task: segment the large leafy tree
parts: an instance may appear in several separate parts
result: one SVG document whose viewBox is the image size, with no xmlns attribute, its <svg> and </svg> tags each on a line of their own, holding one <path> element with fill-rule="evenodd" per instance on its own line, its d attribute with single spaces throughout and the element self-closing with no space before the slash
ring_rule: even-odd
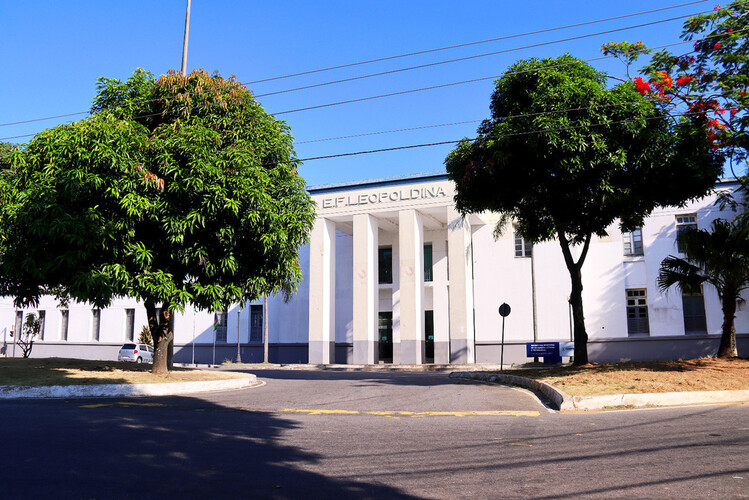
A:
<svg viewBox="0 0 749 500">
<path fill-rule="evenodd" d="M 576 58 L 566 55 L 557 59 L 523 60 L 512 66 L 497 82 L 491 101 L 491 118 L 483 122 L 475 139 L 462 141 L 445 161 L 449 176 L 456 184 L 455 204 L 463 213 L 490 210 L 503 215 L 497 227 L 500 232 L 510 218 L 517 221 L 520 234 L 531 243 L 555 239 L 559 242 L 571 280 L 570 302 L 573 314 L 575 349 L 574 363 L 580 365 L 588 362 L 582 295 L 582 269 L 594 235 L 604 235 L 608 227 L 618 219 L 624 229 L 635 229 L 655 207 L 682 204 L 685 200 L 705 194 L 712 186 L 721 170 L 721 160 L 710 149 L 704 135 L 674 125 L 656 103 L 639 94 L 630 82 L 607 89 L 604 76 Z"/>
<path fill-rule="evenodd" d="M 106 307 L 115 296 L 132 296 L 143 300 L 155 346 L 154 373 L 166 372 L 173 340 L 173 314 L 189 303 L 206 310 L 222 310 L 231 303 L 258 298 L 264 294 L 295 289 L 302 276 L 297 259 L 298 248 L 307 241 L 315 210 L 297 170 L 289 127 L 269 116 L 240 83 L 198 70 L 185 77 L 173 71 L 157 80 L 151 74 L 138 69 L 126 82 L 101 78 L 90 118 L 41 132 L 15 156 L 16 169 L 11 187 L 0 208 L 0 246 L 6 249 L 0 257 L 0 294 L 16 296 L 19 304 L 36 303 L 41 295 L 51 293 L 66 301 L 68 297 Z"/>
<path fill-rule="evenodd" d="M 701 293 L 701 286 L 706 283 L 715 287 L 722 304 L 723 317 L 722 334 L 717 357 L 737 357 L 737 352 L 734 320 L 738 301 L 743 301 L 741 294 L 749 285 L 749 227 L 740 219 L 734 222 L 719 219 L 713 222 L 711 231 L 689 228 L 680 233 L 680 244 L 686 258 L 670 256 L 663 260 L 657 281 L 659 288 L 664 291 L 675 287 L 686 293 Z"/>
</svg>

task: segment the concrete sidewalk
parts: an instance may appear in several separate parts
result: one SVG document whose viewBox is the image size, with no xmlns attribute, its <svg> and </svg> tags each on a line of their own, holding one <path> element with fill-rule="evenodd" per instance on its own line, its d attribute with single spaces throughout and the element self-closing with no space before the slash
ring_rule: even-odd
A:
<svg viewBox="0 0 749 500">
<path fill-rule="evenodd" d="M 529 389 L 542 395 L 552 403 L 555 409 L 562 410 L 598 410 L 610 408 L 632 408 L 654 406 L 658 407 L 703 404 L 749 403 L 749 390 L 679 392 L 605 395 L 595 396 L 572 396 L 550 385 L 539 381 L 516 375 L 484 373 L 477 372 L 471 373 L 457 373 L 451 373 L 450 378 L 457 378 L 484 381 L 517 386 Z"/>
<path fill-rule="evenodd" d="M 132 396 L 151 396 L 182 395 L 203 392 L 239 389 L 260 385 L 255 375 L 247 373 L 245 377 L 220 380 L 147 384 L 109 384 L 87 385 L 49 386 L 26 387 L 16 386 L 0 386 L 0 399 L 51 398 L 115 397 Z"/>
</svg>

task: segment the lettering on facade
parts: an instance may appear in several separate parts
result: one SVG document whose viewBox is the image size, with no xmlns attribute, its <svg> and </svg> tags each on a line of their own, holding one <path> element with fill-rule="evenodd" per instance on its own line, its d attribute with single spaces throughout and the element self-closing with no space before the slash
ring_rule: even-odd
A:
<svg viewBox="0 0 749 500">
<path fill-rule="evenodd" d="M 441 198 L 447 196 L 443 188 L 438 186 L 433 187 L 427 187 L 395 190 L 376 193 L 353 195 L 347 195 L 322 199 L 322 209 L 338 208 L 365 205 L 372 205 L 412 200 Z"/>
</svg>

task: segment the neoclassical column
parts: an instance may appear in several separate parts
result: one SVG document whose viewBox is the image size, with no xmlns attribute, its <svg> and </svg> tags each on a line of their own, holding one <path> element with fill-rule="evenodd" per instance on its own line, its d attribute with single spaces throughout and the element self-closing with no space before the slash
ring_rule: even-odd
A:
<svg viewBox="0 0 749 500">
<path fill-rule="evenodd" d="M 330 364 L 335 362 L 335 263 L 336 225 L 333 221 L 319 217 L 315 222 L 310 239 L 309 309 L 309 363 Z"/>
<path fill-rule="evenodd" d="M 422 216 L 415 210 L 410 209 L 399 211 L 399 273 L 400 309 L 400 363 L 409 364 L 423 364 L 425 351 L 424 334 L 424 265 L 423 248 L 424 242 Z"/>
<path fill-rule="evenodd" d="M 378 225 L 377 221 L 373 216 L 366 214 L 358 214 L 353 216 L 353 337 L 354 343 L 353 364 L 373 364 L 378 362 Z"/>
<path fill-rule="evenodd" d="M 433 297 L 434 331 L 434 362 L 438 364 L 448 364 L 450 360 L 449 321 L 448 276 L 448 261 L 446 233 L 442 238 L 433 242 Z"/>
<path fill-rule="evenodd" d="M 450 336 L 450 363 L 475 363 L 475 355 L 473 303 L 471 229 L 469 222 L 460 215 L 451 205 L 447 208 L 448 228 L 448 245 Z"/>
</svg>

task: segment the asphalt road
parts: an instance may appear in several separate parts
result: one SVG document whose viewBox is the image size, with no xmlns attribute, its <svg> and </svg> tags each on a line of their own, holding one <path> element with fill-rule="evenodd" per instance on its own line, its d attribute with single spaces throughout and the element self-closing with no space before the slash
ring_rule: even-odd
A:
<svg viewBox="0 0 749 500">
<path fill-rule="evenodd" d="M 696 407 L 571 414 L 551 413 L 523 390 L 450 380 L 445 374 L 423 373 L 260 371 L 256 374 L 267 384 L 257 388 L 187 397 L 11 401 L 0 402 L 0 498 L 611 498 L 749 498 L 749 405 Z"/>
</svg>

